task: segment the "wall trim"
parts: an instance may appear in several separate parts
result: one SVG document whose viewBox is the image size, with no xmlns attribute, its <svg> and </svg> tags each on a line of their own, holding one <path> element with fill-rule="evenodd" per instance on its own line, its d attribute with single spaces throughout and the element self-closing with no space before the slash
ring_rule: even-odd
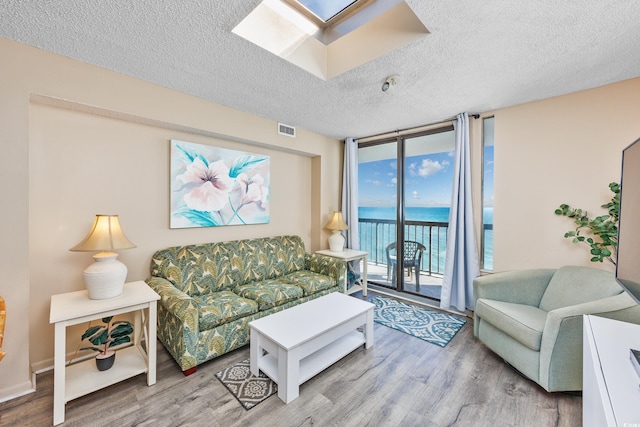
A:
<svg viewBox="0 0 640 427">
<path fill-rule="evenodd" d="M 113 119 L 169 130 L 236 142 L 249 145 L 306 157 L 318 157 L 318 154 L 312 153 L 305 151 L 288 148 L 248 139 L 233 136 L 170 122 L 154 119 L 81 103 L 76 101 L 69 100 L 36 93 L 30 93 L 30 102 L 35 104 L 49 106 L 62 109 L 80 112 Z"/>
</svg>

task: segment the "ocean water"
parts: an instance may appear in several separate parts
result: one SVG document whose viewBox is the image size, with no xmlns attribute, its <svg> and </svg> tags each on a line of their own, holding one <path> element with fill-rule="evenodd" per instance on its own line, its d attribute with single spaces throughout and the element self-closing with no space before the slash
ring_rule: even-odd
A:
<svg viewBox="0 0 640 427">
<path fill-rule="evenodd" d="M 395 224 L 381 224 L 375 225 L 361 222 L 359 227 L 360 249 L 369 251 L 371 262 L 387 263 L 385 249 L 387 245 L 395 240 Z M 416 240 L 431 248 L 431 270 L 436 273 L 443 273 L 446 253 L 446 228 L 433 227 L 430 234 L 427 229 L 421 227 L 405 226 L 405 239 L 410 240 Z M 412 221 L 443 222 L 448 224 L 450 207 L 406 207 L 405 212 L 405 220 Z M 396 216 L 396 207 L 359 207 L 359 219 L 370 219 L 395 220 Z M 484 269 L 493 270 L 493 229 L 484 231 Z M 487 225 L 493 225 L 493 207 L 484 207 L 483 212 L 483 222 Z M 423 269 L 429 270 L 429 259 L 423 259 Z"/>
</svg>

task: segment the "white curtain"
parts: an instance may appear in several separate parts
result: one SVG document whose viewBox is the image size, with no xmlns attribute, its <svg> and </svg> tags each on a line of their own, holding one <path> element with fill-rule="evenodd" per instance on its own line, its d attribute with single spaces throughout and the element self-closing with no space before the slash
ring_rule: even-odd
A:
<svg viewBox="0 0 640 427">
<path fill-rule="evenodd" d="M 479 274 L 479 265 L 475 239 L 470 168 L 469 129 L 468 117 L 467 113 L 460 113 L 454 121 L 456 143 L 454 176 L 447 242 L 447 246 L 440 307 L 444 309 L 456 309 L 464 312 L 466 308 L 474 310 L 473 288 L 473 281 Z"/>
<path fill-rule="evenodd" d="M 359 249 L 358 220 L 358 149 L 357 140 L 348 137 L 345 141 L 344 156 L 343 182 L 342 189 L 342 211 L 345 221 L 349 228 L 346 232 L 346 248 Z"/>
</svg>

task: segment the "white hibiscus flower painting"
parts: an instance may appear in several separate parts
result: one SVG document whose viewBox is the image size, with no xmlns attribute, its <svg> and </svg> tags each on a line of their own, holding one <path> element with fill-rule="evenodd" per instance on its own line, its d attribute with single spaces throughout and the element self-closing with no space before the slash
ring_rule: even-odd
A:
<svg viewBox="0 0 640 427">
<path fill-rule="evenodd" d="M 253 154 L 245 152 L 175 140 L 171 140 L 171 205 L 170 228 L 210 227 L 215 226 L 257 224 L 269 223 L 269 195 L 270 161 L 269 156 Z"/>
</svg>

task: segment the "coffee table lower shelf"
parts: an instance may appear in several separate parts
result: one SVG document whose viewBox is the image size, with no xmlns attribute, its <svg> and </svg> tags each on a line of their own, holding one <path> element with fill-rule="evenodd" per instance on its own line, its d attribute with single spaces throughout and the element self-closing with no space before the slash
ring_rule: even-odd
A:
<svg viewBox="0 0 640 427">
<path fill-rule="evenodd" d="M 299 384 L 302 384 L 356 349 L 365 344 L 366 340 L 364 333 L 355 330 L 331 343 L 314 353 L 300 360 L 299 371 Z M 279 384 L 278 371 L 278 361 L 276 356 L 268 354 L 259 359 L 258 365 L 260 370 L 268 376 L 275 382 Z"/>
</svg>

